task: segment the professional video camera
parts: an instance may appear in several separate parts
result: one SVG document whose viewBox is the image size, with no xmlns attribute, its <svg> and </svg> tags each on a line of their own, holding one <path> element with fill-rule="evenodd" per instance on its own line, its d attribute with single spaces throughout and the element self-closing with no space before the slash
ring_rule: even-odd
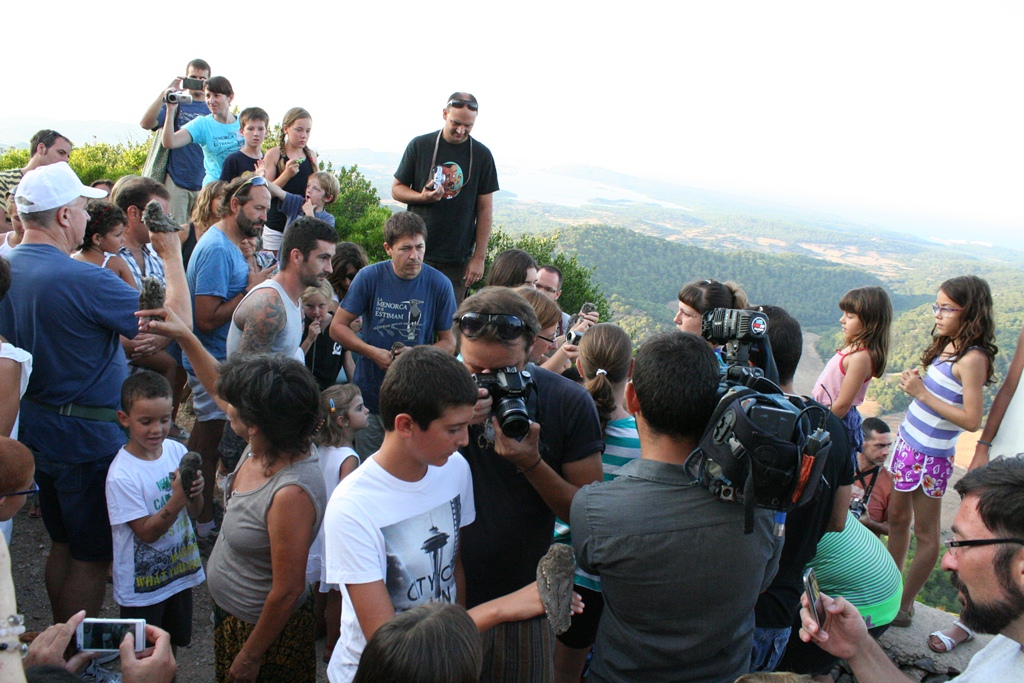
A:
<svg viewBox="0 0 1024 683">
<path fill-rule="evenodd" d="M 696 448 L 685 464 L 695 479 L 721 500 L 740 502 L 745 506 L 745 533 L 752 533 L 755 506 L 776 511 L 776 534 L 782 536 L 786 512 L 809 501 L 814 495 L 831 446 L 830 434 L 823 429 L 829 409 L 809 399 L 785 395 L 778 386 L 778 374 L 767 337 L 768 319 L 764 313 L 748 310 L 716 309 L 703 314 L 701 334 L 713 344 L 723 346 L 722 357 L 726 365 L 719 391 L 719 402 Z M 764 349 L 766 372 L 748 366 L 749 352 L 755 342 Z"/>
<path fill-rule="evenodd" d="M 478 387 L 487 390 L 493 401 L 491 413 L 497 417 L 502 433 L 509 438 L 522 439 L 529 431 L 530 423 L 526 403 L 533 385 L 532 374 L 526 371 L 520 372 L 516 367 L 512 366 L 489 373 L 476 373 L 473 377 Z"/>
</svg>

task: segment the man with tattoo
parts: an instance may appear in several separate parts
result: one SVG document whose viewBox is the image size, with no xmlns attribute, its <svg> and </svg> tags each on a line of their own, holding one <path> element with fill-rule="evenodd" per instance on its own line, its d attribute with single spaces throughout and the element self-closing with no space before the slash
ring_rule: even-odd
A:
<svg viewBox="0 0 1024 683">
<path fill-rule="evenodd" d="M 300 298 L 306 288 L 318 286 L 332 270 L 332 262 L 338 237 L 334 228 L 320 219 L 304 216 L 290 224 L 285 232 L 280 252 L 281 259 L 279 272 L 270 279 L 253 287 L 236 308 L 227 335 L 226 354 L 229 359 L 237 354 L 280 353 L 304 362 L 304 355 L 300 348 L 303 330 Z M 233 471 L 247 444 L 226 424 L 218 450 L 222 463 L 229 471 Z"/>
<path fill-rule="evenodd" d="M 251 272 L 240 248 L 243 239 L 261 234 L 271 199 L 265 177 L 250 176 L 238 178 L 227 185 L 219 214 L 221 219 L 207 230 L 197 244 L 189 262 L 187 276 L 194 314 L 195 334 L 209 353 L 219 361 L 226 360 L 226 340 L 232 316 L 249 289 L 267 279 L 268 275 Z M 199 452 L 203 459 L 204 507 L 196 521 L 197 535 L 201 544 L 212 542 L 214 533 L 213 503 L 219 444 L 227 418 L 203 388 L 186 357 L 183 364 L 188 374 L 188 381 L 193 393 L 193 404 L 196 421 L 188 443 L 189 450 Z"/>
</svg>

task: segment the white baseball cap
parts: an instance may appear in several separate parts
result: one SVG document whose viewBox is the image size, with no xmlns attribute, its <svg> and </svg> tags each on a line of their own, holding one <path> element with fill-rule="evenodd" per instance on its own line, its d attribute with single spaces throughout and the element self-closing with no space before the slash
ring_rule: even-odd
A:
<svg viewBox="0 0 1024 683">
<path fill-rule="evenodd" d="M 79 197 L 102 198 L 108 196 L 106 191 L 84 185 L 66 162 L 59 162 L 37 168 L 27 173 L 18 184 L 15 196 L 16 205 L 21 213 L 34 213 L 62 207 Z"/>
</svg>

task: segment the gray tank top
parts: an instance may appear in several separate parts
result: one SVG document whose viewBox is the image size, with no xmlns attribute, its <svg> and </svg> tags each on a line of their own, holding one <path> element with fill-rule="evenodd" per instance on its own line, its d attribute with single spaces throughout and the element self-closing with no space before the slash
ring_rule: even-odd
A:
<svg viewBox="0 0 1024 683">
<path fill-rule="evenodd" d="M 244 492 L 231 492 L 235 473 L 230 474 L 225 484 L 225 513 L 220 534 L 208 562 L 207 575 L 208 588 L 215 603 L 230 614 L 249 623 L 256 624 L 272 585 L 271 549 L 266 517 L 276 492 L 286 486 L 297 485 L 310 497 L 316 510 L 316 520 L 310 536 L 311 542 L 315 539 L 322 523 L 327 497 L 321 466 L 314 450 L 314 455 L 285 467 L 257 489 Z M 294 560 L 301 563 L 304 571 L 307 560 L 305 556 Z M 295 605 L 301 604 L 306 598 L 305 590 Z M 247 457 L 243 457 L 238 466 L 240 468 Z"/>
<path fill-rule="evenodd" d="M 256 291 L 268 287 L 275 288 L 284 303 L 287 315 L 287 320 L 284 328 L 278 334 L 268 352 L 275 353 L 282 353 L 290 357 L 304 362 L 304 357 L 299 349 L 302 339 L 302 314 L 297 302 L 290 299 L 280 284 L 271 279 L 254 287 L 243 299 L 239 307 Z M 233 315 L 229 328 L 226 345 L 226 355 L 229 359 L 238 348 L 241 341 L 242 331 L 236 323 Z"/>
</svg>

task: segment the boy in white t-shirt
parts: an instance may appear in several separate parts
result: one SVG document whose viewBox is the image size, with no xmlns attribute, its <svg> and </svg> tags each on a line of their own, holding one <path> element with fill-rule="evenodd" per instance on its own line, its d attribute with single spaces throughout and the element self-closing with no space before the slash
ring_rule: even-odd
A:
<svg viewBox="0 0 1024 683">
<path fill-rule="evenodd" d="M 361 654 L 369 638 L 395 614 L 429 602 L 464 603 L 462 583 L 464 579 L 459 552 L 459 530 L 476 519 L 469 463 L 455 450 L 468 443 L 468 427 L 480 395 L 471 375 L 453 356 L 429 345 L 408 348 L 393 361 L 381 386 L 379 406 L 386 433 L 380 450 L 339 484 L 330 499 L 324 518 L 328 582 L 343 585 L 341 635 L 327 668 L 330 683 L 348 683 L 355 675 Z M 482 631 L 499 623 L 531 618 L 544 612 L 534 583 L 516 592 L 478 606 L 468 612 Z M 489 411 L 489 398 L 480 405 Z"/>
<path fill-rule="evenodd" d="M 128 431 L 129 439 L 110 465 L 106 481 L 106 495 L 113 540 L 113 591 L 122 618 L 140 618 L 169 632 L 173 648 L 190 645 L 192 628 L 192 588 L 206 581 L 191 521 L 201 511 L 203 503 L 203 477 L 198 473 L 187 498 L 178 472 L 179 464 L 187 449 L 176 441 L 166 439 L 171 426 L 172 390 L 165 377 L 145 370 L 131 376 L 123 383 L 119 421 Z"/>
</svg>

